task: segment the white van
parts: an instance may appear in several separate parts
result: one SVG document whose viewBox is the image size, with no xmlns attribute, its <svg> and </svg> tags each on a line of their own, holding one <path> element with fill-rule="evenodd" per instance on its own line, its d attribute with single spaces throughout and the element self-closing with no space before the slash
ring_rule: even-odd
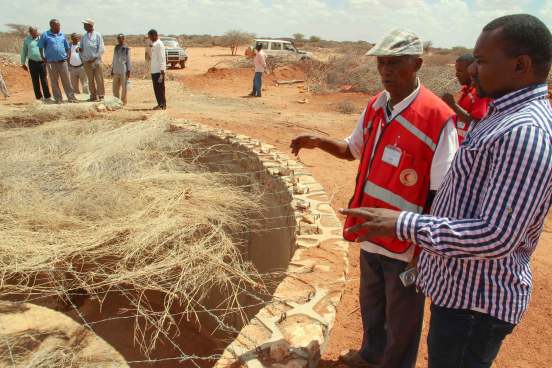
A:
<svg viewBox="0 0 552 368">
<path fill-rule="evenodd" d="M 262 39 L 256 39 L 254 46 L 252 46 L 253 51 L 259 43 L 263 46 L 263 51 L 267 56 L 276 57 L 292 58 L 298 60 L 309 59 L 312 57 L 311 53 L 299 50 L 294 46 L 292 42 L 284 40 Z"/>
</svg>

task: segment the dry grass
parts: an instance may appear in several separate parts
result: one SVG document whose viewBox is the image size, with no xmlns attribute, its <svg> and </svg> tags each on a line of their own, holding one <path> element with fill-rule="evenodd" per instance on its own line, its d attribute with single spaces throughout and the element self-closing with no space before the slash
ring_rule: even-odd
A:
<svg viewBox="0 0 552 368">
<path fill-rule="evenodd" d="M 72 293 L 83 291 L 93 296 L 105 295 L 106 291 L 123 293 L 128 300 L 137 319 L 135 337 L 144 351 L 152 350 L 157 339 L 177 323 L 170 313 L 175 307 L 192 319 L 194 312 L 203 308 L 202 301 L 212 289 L 229 296 L 222 308 L 240 309 L 238 295 L 246 288 L 264 289 L 259 277 L 251 264 L 243 260 L 236 235 L 250 227 L 248 214 L 257 210 L 259 194 L 234 185 L 228 177 L 222 174 L 205 172 L 199 167 L 180 158 L 181 153 L 192 147 L 197 134 L 185 131 L 167 132 L 165 123 L 160 121 L 121 123 L 116 121 L 94 120 L 89 122 L 59 121 L 30 128 L 0 129 L 0 220 L 0 296 L 17 295 L 30 297 L 54 296 L 71 300 Z M 151 291 L 164 296 L 162 311 L 155 311 L 147 297 Z"/>
<path fill-rule="evenodd" d="M 344 114 L 351 114 L 359 112 L 357 111 L 357 107 L 349 101 L 347 100 L 343 100 L 336 104 L 336 111 L 337 111 Z"/>
</svg>

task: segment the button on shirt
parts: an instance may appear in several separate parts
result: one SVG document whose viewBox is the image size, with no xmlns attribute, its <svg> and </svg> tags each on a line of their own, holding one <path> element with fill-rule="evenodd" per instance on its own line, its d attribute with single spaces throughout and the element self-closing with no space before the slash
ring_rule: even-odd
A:
<svg viewBox="0 0 552 368">
<path fill-rule="evenodd" d="M 21 52 L 21 64 L 23 65 L 27 63 L 27 59 L 32 61 L 41 62 L 42 60 L 38 44 L 41 37 L 34 38 L 27 36 L 24 40 Z"/>
<path fill-rule="evenodd" d="M 80 43 L 81 51 L 80 56 L 83 62 L 87 62 L 96 59 L 97 63 L 101 62 L 101 58 L 105 50 L 103 38 L 100 33 L 94 31 L 92 32 L 88 32 L 82 36 Z"/>
<path fill-rule="evenodd" d="M 163 43 L 159 39 L 152 43 L 151 52 L 151 74 L 157 74 L 161 72 L 166 70 L 166 60 L 165 47 Z"/>
<path fill-rule="evenodd" d="M 458 137 L 453 118 L 446 123 L 442 132 L 436 149 L 434 155 L 430 171 L 430 190 L 435 191 L 439 189 L 455 155 L 458 149 Z M 352 154 L 356 159 L 360 159 L 364 145 L 364 125 L 365 110 L 360 117 L 356 127 L 351 136 L 345 139 Z M 365 241 L 360 244 L 362 250 L 372 253 L 376 253 L 391 258 L 409 262 L 412 258 L 414 253 L 415 247 L 411 247 L 405 252 L 400 254 L 391 252 L 386 249 L 371 242 Z M 391 108 L 386 108 L 386 119 L 387 123 L 391 122 L 411 104 L 419 94 L 421 84 L 418 79 L 418 87 L 406 98 Z M 386 105 L 389 106 L 390 97 L 389 93 L 385 90 Z M 379 125 L 376 139 L 378 141 L 381 133 Z"/>
<path fill-rule="evenodd" d="M 436 195 L 430 215 L 402 212 L 397 223 L 398 239 L 411 241 L 421 246 L 423 251 L 418 262 L 418 286 L 438 306 L 456 309 L 469 309 L 488 314 L 498 319 L 514 324 L 519 322 L 528 306 L 532 285 L 530 258 L 536 248 L 551 201 L 552 181 L 552 108 L 548 100 L 546 85 L 536 85 L 508 94 L 492 102 L 489 114 L 472 127 L 456 156 L 441 188 Z"/>
<path fill-rule="evenodd" d="M 47 31 L 41 35 L 40 39 L 38 43 L 38 47 L 43 50 L 45 57 L 47 62 L 57 62 L 62 61 L 67 59 L 67 52 L 70 48 L 65 35 L 62 31 L 56 34 L 55 34 L 50 31 Z"/>
</svg>

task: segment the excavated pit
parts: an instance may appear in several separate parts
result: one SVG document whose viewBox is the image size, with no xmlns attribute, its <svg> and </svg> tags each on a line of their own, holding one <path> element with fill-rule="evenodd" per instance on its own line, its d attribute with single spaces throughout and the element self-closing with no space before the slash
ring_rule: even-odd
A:
<svg viewBox="0 0 552 368">
<path fill-rule="evenodd" d="M 216 367 L 241 365 L 252 367 L 286 365 L 293 367 L 313 366 L 317 363 L 329 335 L 345 282 L 347 267 L 347 245 L 339 235 L 340 224 L 329 204 L 329 200 L 321 187 L 301 165 L 267 145 L 253 139 L 187 122 L 172 122 L 167 125 L 167 134 L 179 134 L 194 133 L 193 145 L 179 152 L 177 159 L 195 165 L 208 172 L 227 175 L 232 178 L 232 185 L 259 193 L 259 210 L 252 212 L 247 222 L 252 225 L 246 230 L 230 234 L 244 260 L 252 263 L 261 276 L 260 287 L 255 287 L 255 283 L 236 286 L 240 291 L 211 288 L 202 302 L 203 310 L 183 314 L 176 303 L 170 310 L 170 326 L 157 336 L 146 327 L 148 323 L 137 316 L 124 293 L 107 290 L 92 297 L 85 292 L 74 292 L 71 300 L 9 295 L 0 297 L 15 302 L 30 300 L 34 303 L 62 312 L 111 346 L 117 353 L 112 366 L 121 366 L 118 353 L 130 367 Z M 146 291 L 143 295 L 152 311 L 163 311 L 166 295 L 159 291 Z M 229 304 L 242 306 L 234 310 L 227 309 L 229 296 L 238 299 Z M 146 351 L 139 346 L 149 345 L 150 349 Z M 222 198 L 229 193 L 220 192 Z"/>
</svg>

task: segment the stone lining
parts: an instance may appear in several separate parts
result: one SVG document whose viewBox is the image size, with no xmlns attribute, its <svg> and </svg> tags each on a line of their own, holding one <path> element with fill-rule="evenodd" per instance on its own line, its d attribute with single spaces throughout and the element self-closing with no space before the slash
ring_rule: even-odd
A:
<svg viewBox="0 0 552 368">
<path fill-rule="evenodd" d="M 239 150 L 254 153 L 267 174 L 288 190 L 290 202 L 295 214 L 295 250 L 289 264 L 285 277 L 274 292 L 273 302 L 259 311 L 241 331 L 235 340 L 228 346 L 214 368 L 240 365 L 249 368 L 271 367 L 276 368 L 311 368 L 317 365 L 326 346 L 335 319 L 337 306 L 341 299 L 345 286 L 348 269 L 348 244 L 341 236 L 342 226 L 330 205 L 330 201 L 323 188 L 311 175 L 304 166 L 278 151 L 272 146 L 246 136 L 185 121 L 181 121 L 170 126 L 176 129 L 184 128 L 202 132 L 226 142 Z"/>
</svg>

